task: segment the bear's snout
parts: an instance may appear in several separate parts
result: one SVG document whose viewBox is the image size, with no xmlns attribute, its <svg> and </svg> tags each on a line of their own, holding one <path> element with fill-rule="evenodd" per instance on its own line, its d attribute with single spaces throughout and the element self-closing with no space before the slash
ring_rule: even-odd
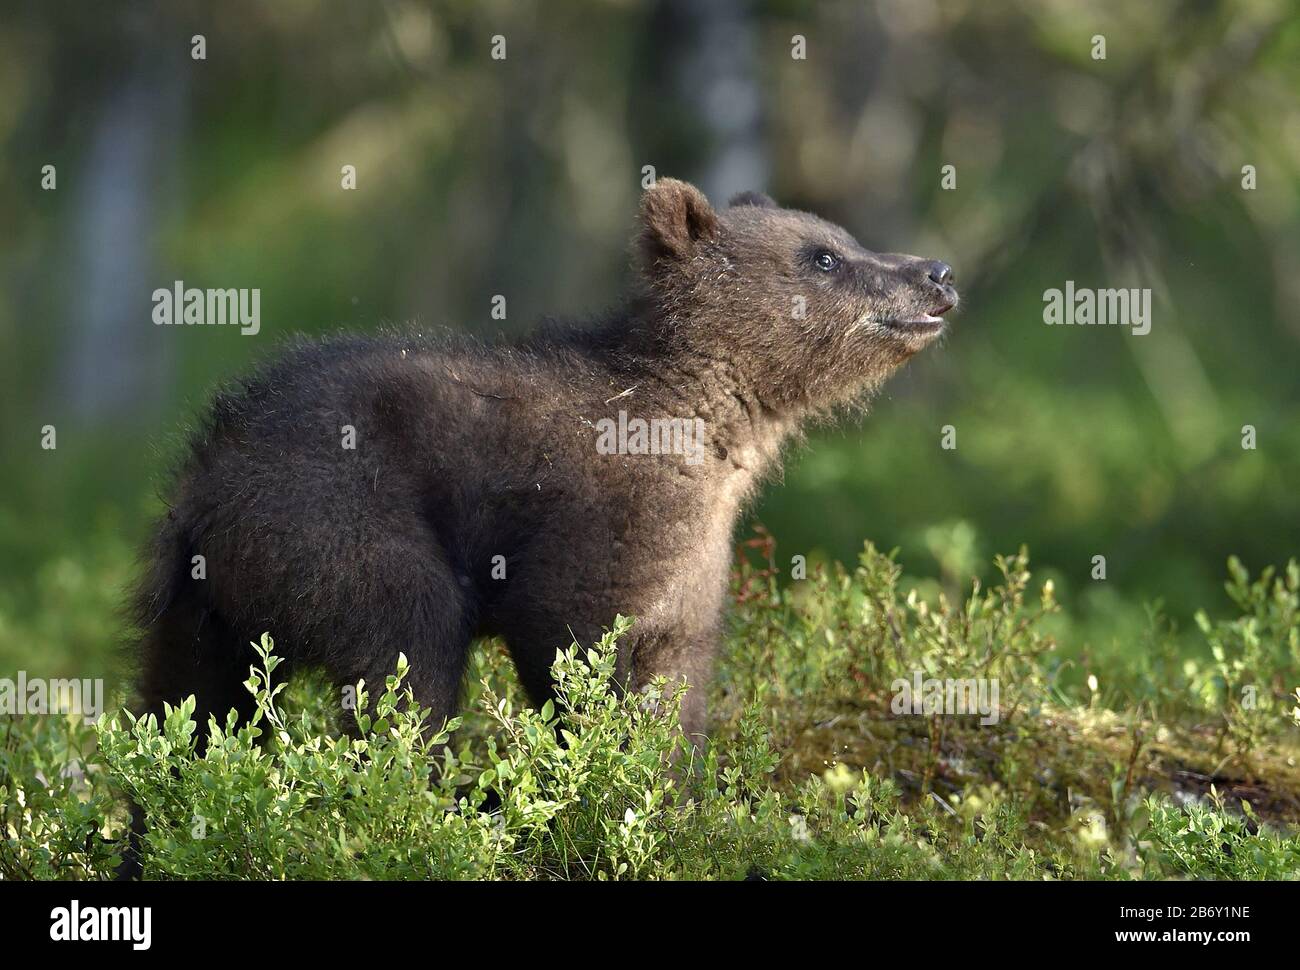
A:
<svg viewBox="0 0 1300 970">
<path fill-rule="evenodd" d="M 956 278 L 951 265 L 939 260 L 912 257 L 908 269 L 909 282 L 919 290 L 920 309 L 926 314 L 936 317 L 941 316 L 956 306 L 959 299 L 955 286 Z"/>
</svg>

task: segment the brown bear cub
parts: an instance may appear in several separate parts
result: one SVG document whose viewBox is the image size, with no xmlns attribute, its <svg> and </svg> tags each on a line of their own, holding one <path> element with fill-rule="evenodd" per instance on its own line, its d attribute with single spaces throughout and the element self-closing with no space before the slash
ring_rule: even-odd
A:
<svg viewBox="0 0 1300 970">
<path fill-rule="evenodd" d="M 471 639 L 490 634 L 506 641 L 526 690 L 539 706 L 551 695 L 550 669 L 557 648 L 593 642 L 620 612 L 637 618 L 617 657 L 620 686 L 634 691 L 658 676 L 687 683 L 682 728 L 695 737 L 705 730 L 705 694 L 720 634 L 733 532 L 743 505 L 778 460 L 783 443 L 810 419 L 861 400 L 944 330 L 943 315 L 958 303 L 950 267 L 934 260 L 865 251 L 844 229 L 748 192 L 717 213 L 694 186 L 663 178 L 643 195 L 639 287 L 624 307 L 586 329 L 552 327 L 524 341 L 496 346 L 411 334 L 305 342 L 218 399 L 178 478 L 136 602 L 143 651 L 140 689 L 146 713 L 194 693 L 201 733 L 209 715 L 252 711 L 246 680 L 254 641 L 269 630 L 288 668 L 322 666 L 339 685 L 382 683 L 403 651 L 410 660 L 409 685 L 435 725 L 455 714 Z"/>
</svg>

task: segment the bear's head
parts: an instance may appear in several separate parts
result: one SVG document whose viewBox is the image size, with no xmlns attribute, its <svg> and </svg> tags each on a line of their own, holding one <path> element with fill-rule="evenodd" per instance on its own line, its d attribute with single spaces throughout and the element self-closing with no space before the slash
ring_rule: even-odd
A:
<svg viewBox="0 0 1300 970">
<path fill-rule="evenodd" d="M 764 194 L 748 192 L 735 197 L 727 209 L 717 213 L 696 187 L 673 179 L 659 179 L 642 197 L 640 246 L 643 278 L 667 349 L 724 360 L 764 405 L 778 411 L 823 410 L 853 401 L 875 388 L 907 360 L 945 332 L 944 316 L 959 303 L 951 268 L 937 260 L 867 251 L 844 229 L 808 213 L 780 208 Z"/>
</svg>

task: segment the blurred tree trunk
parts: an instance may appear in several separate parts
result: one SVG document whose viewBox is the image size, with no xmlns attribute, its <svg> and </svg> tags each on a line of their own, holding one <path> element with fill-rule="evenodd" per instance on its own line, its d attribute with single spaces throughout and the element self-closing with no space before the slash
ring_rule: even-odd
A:
<svg viewBox="0 0 1300 970">
<path fill-rule="evenodd" d="M 660 118 L 681 117 L 681 124 L 651 132 L 645 160 L 656 167 L 657 174 L 693 179 L 716 205 L 724 205 L 729 196 L 744 189 L 766 189 L 770 172 L 768 152 L 763 135 L 763 96 L 756 62 L 758 38 L 749 4 L 741 0 L 695 3 L 685 0 L 660 0 L 651 17 L 651 31 L 646 43 L 653 56 L 644 97 L 657 103 Z"/>
<path fill-rule="evenodd" d="M 163 197 L 174 178 L 178 127 L 183 123 L 185 73 L 175 69 L 175 59 L 139 58 L 142 67 L 109 87 L 97 111 L 88 149 L 76 178 L 68 237 L 74 240 L 72 280 L 77 284 L 67 298 L 72 332 L 57 384 L 75 419 L 99 421 L 139 416 L 160 401 L 164 387 L 170 386 L 172 333 L 151 323 L 152 292 L 173 282 L 156 274 L 155 248 L 159 214 L 168 210 Z"/>
</svg>

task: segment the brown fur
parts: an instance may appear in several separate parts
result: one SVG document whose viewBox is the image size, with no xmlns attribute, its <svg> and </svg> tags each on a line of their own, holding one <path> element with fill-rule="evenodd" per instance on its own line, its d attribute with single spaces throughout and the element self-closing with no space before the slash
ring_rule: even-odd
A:
<svg viewBox="0 0 1300 970">
<path fill-rule="evenodd" d="M 143 648 L 142 694 L 146 711 L 195 692 L 199 717 L 251 706 L 244 688 L 252 640 L 269 630 L 288 665 L 322 665 L 337 683 L 381 682 L 405 651 L 416 697 L 439 721 L 455 713 L 469 643 L 478 634 L 504 637 L 526 687 L 538 704 L 551 695 L 549 668 L 558 647 L 594 641 L 618 611 L 638 618 L 619 655 L 619 682 L 635 690 L 657 675 L 689 682 L 682 724 L 693 735 L 705 731 L 704 697 L 720 632 L 733 531 L 742 507 L 777 463 L 782 445 L 810 419 L 861 399 L 940 333 L 941 322 L 906 323 L 957 303 L 945 266 L 911 256 L 869 254 L 839 227 L 750 192 L 717 213 L 694 186 L 664 178 L 643 196 L 639 288 L 623 308 L 587 329 L 553 326 L 522 343 L 492 347 L 411 333 L 299 344 L 271 366 L 219 397 L 174 488 L 172 511 L 160 526 L 137 601 Z M 597 425 L 621 410 L 637 418 L 703 419 L 707 445 L 698 464 L 680 455 L 600 454 Z M 191 579 L 192 557 L 205 556 L 207 579 Z M 345 424 L 356 428 L 356 450 L 340 445 Z M 833 269 L 817 268 L 822 250 L 842 258 Z M 506 578 L 493 578 L 493 556 L 505 556 Z M 806 315 L 795 314 L 794 296 L 806 298 Z"/>
</svg>

